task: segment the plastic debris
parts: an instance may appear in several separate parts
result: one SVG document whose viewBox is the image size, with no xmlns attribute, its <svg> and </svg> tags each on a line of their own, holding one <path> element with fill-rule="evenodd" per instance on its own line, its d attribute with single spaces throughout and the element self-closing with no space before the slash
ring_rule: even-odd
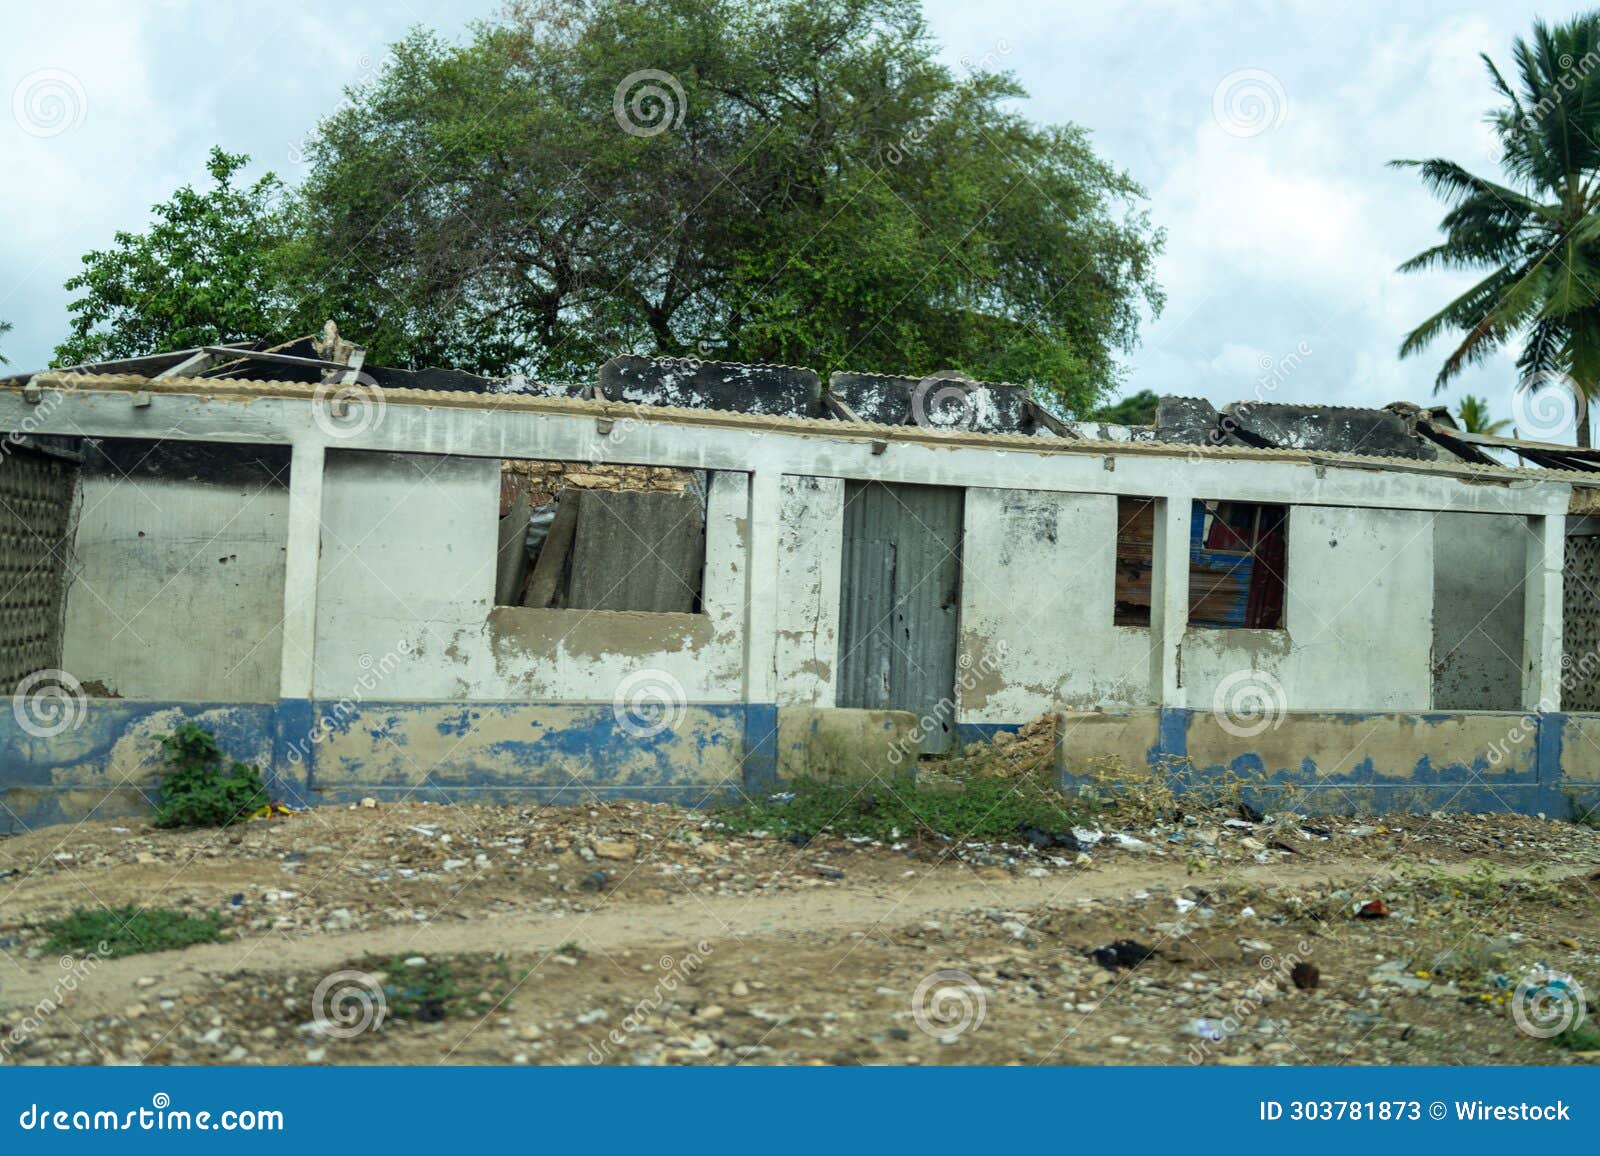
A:
<svg viewBox="0 0 1600 1156">
<path fill-rule="evenodd" d="M 1295 987 L 1301 990 L 1315 990 L 1320 982 L 1320 972 L 1316 965 L 1306 961 L 1302 961 L 1295 964 L 1291 970 L 1290 977 Z"/>
<path fill-rule="evenodd" d="M 1094 949 L 1089 955 L 1099 965 L 1111 970 L 1130 969 L 1137 967 L 1158 954 L 1157 950 L 1133 940 L 1125 939 Z"/>
<path fill-rule="evenodd" d="M 1353 914 L 1356 918 L 1365 919 L 1385 918 L 1393 914 L 1392 909 L 1387 906 L 1381 898 L 1375 898 L 1363 901 L 1358 900 L 1353 906 Z"/>
<path fill-rule="evenodd" d="M 1059 848 L 1074 852 L 1081 850 L 1082 845 L 1071 831 L 1050 831 L 1024 823 L 1018 823 L 1017 830 L 1024 840 L 1037 849 Z"/>
</svg>

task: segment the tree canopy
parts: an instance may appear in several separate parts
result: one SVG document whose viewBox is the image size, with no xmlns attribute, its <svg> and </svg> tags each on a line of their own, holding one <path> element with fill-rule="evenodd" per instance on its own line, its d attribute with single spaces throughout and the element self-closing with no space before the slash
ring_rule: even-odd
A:
<svg viewBox="0 0 1600 1156">
<path fill-rule="evenodd" d="M 520 2 L 455 45 L 420 29 L 395 46 L 386 67 L 322 122 L 309 144 L 310 175 L 285 201 L 273 177 L 241 190 L 229 182 L 243 158 L 213 153 L 213 190 L 180 190 L 146 234 L 118 234 L 112 249 L 87 255 L 65 359 L 79 359 L 316 328 L 328 316 L 365 344 L 374 363 L 581 378 L 619 351 L 920 375 L 943 369 L 1028 384 L 1066 408 L 1084 413 L 1118 381 L 1117 355 L 1135 345 L 1140 319 L 1163 304 L 1152 270 L 1164 237 L 1147 219 L 1141 186 L 1097 155 L 1082 127 L 1034 125 L 1014 109 L 1024 91 L 1001 70 L 940 64 L 915 0 L 667 0 L 647 6 L 610 0 Z"/>
<path fill-rule="evenodd" d="M 1099 408 L 1091 415 L 1095 419 L 1107 423 L 1123 425 L 1148 425 L 1154 423 L 1160 399 L 1155 392 L 1145 389 Z"/>
<path fill-rule="evenodd" d="M 1517 39 L 1512 47 L 1516 84 L 1510 83 L 1491 59 L 1483 56 L 1494 89 L 1505 103 L 1488 114 L 1500 146 L 1504 183 L 1481 177 L 1446 159 L 1392 161 L 1394 165 L 1417 169 L 1426 187 L 1449 206 L 1441 224 L 1444 240 L 1402 264 L 1401 270 L 1471 269 L 1487 275 L 1408 334 L 1401 347 L 1402 357 L 1419 353 L 1440 335 L 1452 331 L 1460 340 L 1437 374 L 1436 389 L 1505 346 L 1521 343 L 1517 364 L 1525 388 L 1534 389 L 1563 378 L 1576 395 L 1579 445 L 1589 445 L 1588 406 L 1600 387 L 1600 169 L 1600 13 L 1589 12 L 1555 26 L 1536 21 L 1531 40 Z"/>
<path fill-rule="evenodd" d="M 82 258 L 83 270 L 65 282 L 66 289 L 82 294 L 70 302 L 71 336 L 54 351 L 58 365 L 106 360 L 196 346 L 276 336 L 290 320 L 285 285 L 276 269 L 286 240 L 282 184 L 270 173 L 247 187 L 235 187 L 233 179 L 249 158 L 212 148 L 207 167 L 213 183 L 209 189 L 180 188 L 171 199 L 153 207 L 154 223 L 143 233 L 117 231 L 110 249 L 90 252 Z"/>
</svg>

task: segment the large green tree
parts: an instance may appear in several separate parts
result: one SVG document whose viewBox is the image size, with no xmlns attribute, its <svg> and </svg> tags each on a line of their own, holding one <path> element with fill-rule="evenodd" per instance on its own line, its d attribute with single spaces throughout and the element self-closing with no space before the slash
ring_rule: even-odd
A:
<svg viewBox="0 0 1600 1156">
<path fill-rule="evenodd" d="M 320 125 L 295 223 L 293 287 L 306 320 L 332 315 L 381 362 L 581 377 L 621 350 L 922 375 L 942 368 L 1027 383 L 1081 413 L 1117 380 L 1116 355 L 1134 345 L 1141 316 L 1163 302 L 1152 271 L 1163 237 L 1147 220 L 1140 186 L 1097 155 L 1081 127 L 1033 125 L 1013 109 L 1023 92 L 1005 72 L 940 64 L 915 0 L 556 0 L 518 5 L 456 47 L 420 31 L 395 47 L 389 66 Z"/>
<path fill-rule="evenodd" d="M 143 232 L 117 231 L 110 248 L 85 254 L 82 270 L 64 284 L 79 295 L 70 302 L 71 334 L 54 352 L 57 365 L 107 360 L 197 346 L 278 337 L 288 321 L 290 304 L 278 266 L 287 240 L 282 185 L 271 173 L 244 187 L 234 180 L 249 158 L 213 148 L 207 166 L 213 184 L 204 190 L 183 186 L 169 200 L 153 207 L 154 222 Z"/>
<path fill-rule="evenodd" d="M 1577 398 L 1579 445 L 1590 446 L 1589 403 L 1600 389 L 1600 153 L 1600 13 L 1589 12 L 1557 25 L 1535 22 L 1532 38 L 1514 42 L 1515 85 L 1484 55 L 1492 84 L 1504 103 L 1488 115 L 1500 143 L 1503 183 L 1481 177 L 1446 159 L 1395 161 L 1395 165 L 1417 169 L 1427 187 L 1450 206 L 1440 225 L 1445 239 L 1401 265 L 1403 271 L 1468 268 L 1487 275 L 1408 334 L 1401 347 L 1401 357 L 1419 353 L 1442 333 L 1452 332 L 1460 339 L 1437 373 L 1436 388 L 1505 346 L 1522 343 L 1517 365 L 1526 389 L 1566 376 Z"/>
</svg>

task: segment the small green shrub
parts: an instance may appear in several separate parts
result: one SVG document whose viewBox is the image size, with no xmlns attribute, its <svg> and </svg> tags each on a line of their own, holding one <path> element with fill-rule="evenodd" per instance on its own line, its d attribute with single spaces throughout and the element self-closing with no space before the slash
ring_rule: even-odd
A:
<svg viewBox="0 0 1600 1156">
<path fill-rule="evenodd" d="M 182 948 L 195 944 L 215 942 L 221 939 L 222 923 L 220 915 L 213 913 L 197 918 L 178 911 L 165 909 L 140 909 L 131 904 L 118 908 L 92 910 L 77 908 L 64 918 L 45 925 L 49 936 L 44 949 L 51 953 L 95 954 L 102 957 L 111 958 Z"/>
<path fill-rule="evenodd" d="M 407 965 L 404 957 L 396 957 L 380 965 L 375 959 L 363 970 L 384 972 L 387 976 L 384 988 L 388 1014 L 397 1020 L 430 1023 L 457 1016 L 482 1016 L 501 1003 L 507 990 L 508 970 L 503 960 L 446 959 L 429 961 L 418 965 Z"/>
<path fill-rule="evenodd" d="M 161 784 L 161 796 L 156 809 L 157 827 L 224 827 L 268 804 L 268 796 L 258 768 L 225 757 L 217 746 L 213 733 L 187 721 L 159 739 L 166 763 Z"/>
</svg>

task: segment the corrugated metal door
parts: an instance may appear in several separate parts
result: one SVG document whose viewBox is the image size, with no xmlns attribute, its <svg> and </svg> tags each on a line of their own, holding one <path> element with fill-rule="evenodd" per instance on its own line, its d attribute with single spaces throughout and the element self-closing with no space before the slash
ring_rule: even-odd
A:
<svg viewBox="0 0 1600 1156">
<path fill-rule="evenodd" d="M 923 725 L 922 752 L 943 753 L 953 741 L 963 503 L 963 491 L 957 488 L 849 481 L 845 504 L 838 701 L 840 707 L 909 710 L 937 725 Z"/>
</svg>

